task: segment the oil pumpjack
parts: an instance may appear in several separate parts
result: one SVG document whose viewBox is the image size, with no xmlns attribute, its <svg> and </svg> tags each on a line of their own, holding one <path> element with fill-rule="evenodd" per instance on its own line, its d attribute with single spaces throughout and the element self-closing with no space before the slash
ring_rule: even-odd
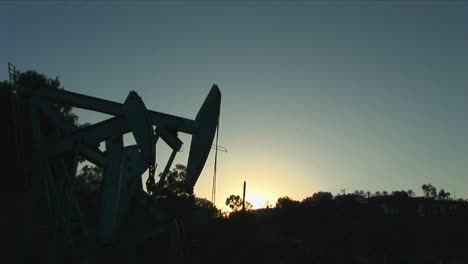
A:
<svg viewBox="0 0 468 264">
<path fill-rule="evenodd" d="M 195 118 L 189 119 L 149 110 L 135 91 L 130 92 L 123 104 L 59 89 L 49 89 L 38 87 L 34 89 L 18 87 L 12 88 L 11 95 L 25 101 L 29 110 L 28 126 L 31 137 L 25 144 L 31 144 L 29 181 L 30 189 L 21 224 L 21 233 L 16 244 L 16 259 L 18 263 L 108 263 L 131 263 L 146 262 L 138 248 L 155 237 L 166 237 L 170 247 L 146 246 L 151 259 L 156 262 L 163 251 L 169 251 L 171 263 L 184 263 L 181 226 L 178 221 L 159 204 L 155 198 L 160 194 L 170 168 L 183 143 L 177 133 L 191 134 L 191 139 L 184 189 L 188 193 L 192 192 L 204 166 L 210 151 L 219 119 L 221 96 L 219 88 L 213 85 Z M 100 192 L 92 205 L 97 213 L 92 221 L 81 206 L 74 189 L 79 159 L 84 159 L 103 169 L 103 180 Z M 109 119 L 84 127 L 76 126 L 58 110 L 57 105 L 65 105 L 111 115 Z M 156 145 L 160 138 L 173 150 L 158 182 L 154 181 L 156 153 Z M 136 141 L 136 145 L 124 146 L 123 135 L 130 132 Z M 112 248 L 113 259 L 103 259 L 105 247 Z M 142 176 L 148 170 L 149 174 L 146 193 L 143 187 Z M 47 208 L 47 217 L 42 217 L 41 208 Z M 54 133 L 47 133 L 52 126 Z M 103 142 L 105 150 L 99 147 Z"/>
</svg>

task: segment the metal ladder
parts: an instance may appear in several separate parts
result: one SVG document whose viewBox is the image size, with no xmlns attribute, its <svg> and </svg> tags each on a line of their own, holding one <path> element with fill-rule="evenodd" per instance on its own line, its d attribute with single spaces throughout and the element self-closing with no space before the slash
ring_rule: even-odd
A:
<svg viewBox="0 0 468 264">
<path fill-rule="evenodd" d="M 12 129 L 14 136 L 14 140 L 16 148 L 16 167 L 18 170 L 18 175 L 23 184 L 26 184 L 26 174 L 24 160 L 24 143 L 23 136 L 24 138 L 23 128 L 22 105 L 20 99 L 20 95 L 16 83 L 19 73 L 16 69 L 15 65 L 9 62 L 8 64 L 9 80 L 11 92 L 9 97 L 12 115 Z"/>
</svg>

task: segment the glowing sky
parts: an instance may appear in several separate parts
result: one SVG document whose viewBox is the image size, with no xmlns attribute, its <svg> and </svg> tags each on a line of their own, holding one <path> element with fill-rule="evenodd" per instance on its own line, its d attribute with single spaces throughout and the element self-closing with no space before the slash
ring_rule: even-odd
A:
<svg viewBox="0 0 468 264">
<path fill-rule="evenodd" d="M 190 118 L 194 118 L 212 84 L 217 83 L 223 91 L 219 143 L 230 151 L 218 154 L 217 205 L 222 205 L 230 194 L 242 194 L 242 182 L 247 180 L 249 199 L 275 202 L 278 197 L 286 195 L 300 200 L 319 190 L 336 193 L 343 189 L 373 191 L 411 189 L 421 195 L 421 184 L 430 183 L 460 197 L 468 197 L 468 4 L 461 2 L 332 2 L 211 2 L 124 2 L 109 3 L 0 2 L 1 63 L 0 80 L 8 79 L 7 62 L 12 62 L 21 70 L 33 69 L 53 77 L 59 76 L 65 89 L 123 103 L 130 90 L 136 90 L 150 109 Z M 196 187 L 196 195 L 210 198 L 213 169 L 213 155 L 209 159 Z M 182 135 L 185 145 L 175 162 L 185 164 L 189 148 L 190 136 Z M 162 168 L 168 156 L 167 147 L 158 144 L 158 162 Z M 93 122 L 103 117 L 80 112 L 82 122 Z"/>
</svg>

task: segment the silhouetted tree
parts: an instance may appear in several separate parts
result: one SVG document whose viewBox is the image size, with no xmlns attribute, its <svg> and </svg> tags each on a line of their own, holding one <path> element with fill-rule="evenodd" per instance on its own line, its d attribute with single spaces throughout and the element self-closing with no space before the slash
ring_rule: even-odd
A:
<svg viewBox="0 0 468 264">
<path fill-rule="evenodd" d="M 194 201 L 195 208 L 202 208 L 210 210 L 212 218 L 213 217 L 221 217 L 222 215 L 222 213 L 212 202 L 205 198 L 196 197 L 195 196 Z"/>
<path fill-rule="evenodd" d="M 408 190 L 407 193 L 409 197 L 414 197 L 415 195 L 414 191 L 412 190 Z"/>
<path fill-rule="evenodd" d="M 242 209 L 243 200 L 242 199 L 239 195 L 230 195 L 226 200 L 225 204 L 235 212 L 238 211 Z M 244 207 L 245 205 L 245 210 L 250 210 L 254 207 L 247 201 L 245 201 Z"/>
<path fill-rule="evenodd" d="M 302 216 L 300 217 L 316 219 L 330 216 L 333 212 L 333 195 L 329 192 L 316 192 L 311 196 L 304 198 L 300 204 L 300 210 L 297 212 L 300 212 Z M 296 206 L 294 202 L 289 201 L 290 205 L 286 205 L 286 208 L 293 208 Z"/>
<path fill-rule="evenodd" d="M 314 193 L 311 197 L 306 197 L 306 198 L 302 200 L 301 204 L 305 206 L 313 206 L 315 205 L 328 203 L 332 201 L 333 199 L 333 195 L 329 192 L 316 192 L 318 193 Z"/>
<path fill-rule="evenodd" d="M 403 191 L 392 191 L 392 197 L 399 199 L 405 199 L 409 197 L 408 193 L 407 192 L 402 190 Z"/>
<path fill-rule="evenodd" d="M 176 164 L 174 168 L 168 172 L 167 176 L 166 174 L 166 179 L 163 187 L 168 191 L 178 196 L 189 196 L 193 194 L 191 193 L 187 193 L 184 189 L 185 182 L 186 176 L 186 166 L 185 166 L 181 164 Z M 158 174 L 161 178 L 162 174 L 162 173 Z"/>
<path fill-rule="evenodd" d="M 354 194 L 360 196 L 365 197 L 365 192 L 362 190 L 356 190 L 355 189 Z"/>
<path fill-rule="evenodd" d="M 196 207 L 205 208 L 216 208 L 216 207 L 212 202 L 205 198 L 196 197 L 194 201 Z"/>
<path fill-rule="evenodd" d="M 346 217 L 362 217 L 366 216 L 365 211 L 367 207 L 365 204 L 366 202 L 366 198 L 360 195 L 353 193 L 349 193 L 345 195 L 336 196 L 334 199 L 334 204 L 336 207 L 336 213 L 341 216 Z"/>
<path fill-rule="evenodd" d="M 225 204 L 234 211 L 237 211 L 241 209 L 242 205 L 242 198 L 238 195 L 230 195 L 226 200 Z"/>
<path fill-rule="evenodd" d="M 35 71 L 30 70 L 25 72 L 18 72 L 15 83 L 16 87 L 24 88 L 29 89 L 65 89 L 61 85 L 60 81 L 58 77 L 51 78 L 44 74 L 39 73 Z M 65 117 L 67 119 L 74 124 L 78 126 L 78 116 L 72 112 L 72 107 L 69 105 L 55 105 L 55 107 L 59 109 Z"/>
<path fill-rule="evenodd" d="M 236 212 L 242 209 L 242 198 L 238 195 L 231 194 L 226 200 L 226 204 L 230 209 L 231 207 L 232 211 Z M 252 205 L 246 202 L 245 206 L 246 208 L 244 209 L 249 209 L 249 211 L 252 207 Z M 248 208 L 249 207 L 251 208 Z"/>
<path fill-rule="evenodd" d="M 449 193 L 451 192 L 445 192 L 445 190 L 443 189 L 441 189 L 438 194 L 438 199 L 442 200 L 446 200 L 449 199 L 451 194 Z"/>
<path fill-rule="evenodd" d="M 421 187 L 423 191 L 426 198 L 433 198 L 433 199 L 437 198 L 437 189 L 433 186 L 430 184 L 423 184 Z"/>
<path fill-rule="evenodd" d="M 278 199 L 276 203 L 276 208 L 281 209 L 290 209 L 297 208 L 300 204 L 300 202 L 292 199 L 290 197 L 286 196 L 278 198 Z"/>
<path fill-rule="evenodd" d="M 195 197 L 193 192 L 187 192 L 184 188 L 186 173 L 186 167 L 181 164 L 176 164 L 174 168 L 167 173 L 161 194 L 158 196 L 161 202 L 168 212 L 175 216 L 179 216 L 191 208 L 195 207 Z M 162 173 L 158 174 L 161 178 Z"/>
<path fill-rule="evenodd" d="M 245 200 L 244 207 L 245 205 L 245 210 L 249 211 L 253 209 L 253 206 L 250 202 L 246 201 Z"/>
<path fill-rule="evenodd" d="M 103 169 L 99 167 L 90 165 L 87 165 L 83 166 L 78 174 L 78 177 L 82 178 L 85 182 L 99 186 L 101 184 L 102 180 Z"/>
<path fill-rule="evenodd" d="M 18 72 L 16 74 L 12 83 L 5 81 L 0 82 L 1 98 L 1 118 L 6 126 L 5 134 L 2 157 L 4 157 L 5 163 L 4 173 L 8 174 L 17 175 L 19 171 L 23 177 L 12 177 L 11 183 L 17 188 L 21 188 L 29 186 L 30 177 L 34 173 L 31 169 L 31 134 L 30 97 L 24 96 L 22 93 L 14 91 L 13 88 L 20 88 L 33 90 L 42 89 L 63 89 L 58 77 L 54 78 L 50 78 L 46 75 L 34 71 Z M 73 113 L 71 105 L 52 105 L 62 113 L 65 119 L 69 120 L 72 124 L 77 125 L 78 117 Z M 57 137 L 59 133 L 57 129 L 48 122 L 42 122 L 43 135 L 48 139 Z M 72 156 L 61 156 L 65 162 L 65 166 L 71 166 Z M 21 135 L 22 146 L 17 146 L 14 139 L 17 135 Z M 62 175 L 70 170 L 62 167 L 61 169 L 56 169 L 57 174 Z M 22 158 L 20 165 L 16 159 L 18 153 Z M 13 103 L 17 111 L 13 116 L 12 105 Z M 21 128 L 21 133 L 15 130 Z M 55 179 L 59 181 L 62 179 Z"/>
</svg>

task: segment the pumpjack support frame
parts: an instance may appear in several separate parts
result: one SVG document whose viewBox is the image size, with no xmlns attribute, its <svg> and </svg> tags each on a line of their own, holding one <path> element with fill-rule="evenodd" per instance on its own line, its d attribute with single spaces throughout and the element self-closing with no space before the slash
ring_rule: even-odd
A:
<svg viewBox="0 0 468 264">
<path fill-rule="evenodd" d="M 188 192 L 192 192 L 206 162 L 214 137 L 219 119 L 221 99 L 221 94 L 217 85 L 213 85 L 195 118 L 189 119 L 149 110 L 135 91 L 130 92 L 124 103 L 118 103 L 68 91 L 47 89 L 39 87 L 35 89 L 15 88 L 14 93 L 30 100 L 32 139 L 32 185 L 29 208 L 25 216 L 24 233 L 20 242 L 20 249 L 27 249 L 31 243 L 28 231 L 34 218 L 33 214 L 36 201 L 41 192 L 46 192 L 48 207 L 56 219 L 55 227 L 64 230 L 65 256 L 86 258 L 100 245 L 123 239 L 137 241 L 162 233 L 167 233 L 174 244 L 174 262 L 181 262 L 183 258 L 180 248 L 177 244 L 180 240 L 179 228 L 174 219 L 158 206 L 153 204 L 143 189 L 141 178 L 144 172 L 155 165 L 156 155 L 156 145 L 160 137 L 173 151 L 165 168 L 163 175 L 168 172 L 176 154 L 184 143 L 178 137 L 178 132 L 192 134 L 184 189 Z M 75 216 L 79 213 L 70 183 L 60 191 L 54 181 L 58 177 L 67 178 L 62 182 L 73 182 L 76 177 L 77 159 L 78 155 L 104 169 L 99 208 L 99 222 L 95 226 L 87 227 L 82 224 L 83 232 L 92 240 L 99 241 L 80 247 L 76 245 L 69 230 Z M 65 105 L 107 114 L 113 116 L 105 120 L 86 127 L 78 127 L 69 121 L 53 105 Z M 122 224 L 128 212 L 130 203 L 135 201 L 147 209 L 151 224 L 142 224 L 134 228 L 122 230 Z M 71 169 L 67 175 L 54 175 L 50 162 L 69 155 L 73 156 Z M 44 134 L 42 120 L 53 124 L 60 134 L 52 139 Z M 137 144 L 124 147 L 123 135 L 131 132 Z M 105 143 L 105 152 L 99 149 L 100 143 Z M 163 184 L 165 178 L 161 176 L 159 184 Z M 55 258 L 51 258 L 49 262 L 54 262 Z"/>
</svg>

